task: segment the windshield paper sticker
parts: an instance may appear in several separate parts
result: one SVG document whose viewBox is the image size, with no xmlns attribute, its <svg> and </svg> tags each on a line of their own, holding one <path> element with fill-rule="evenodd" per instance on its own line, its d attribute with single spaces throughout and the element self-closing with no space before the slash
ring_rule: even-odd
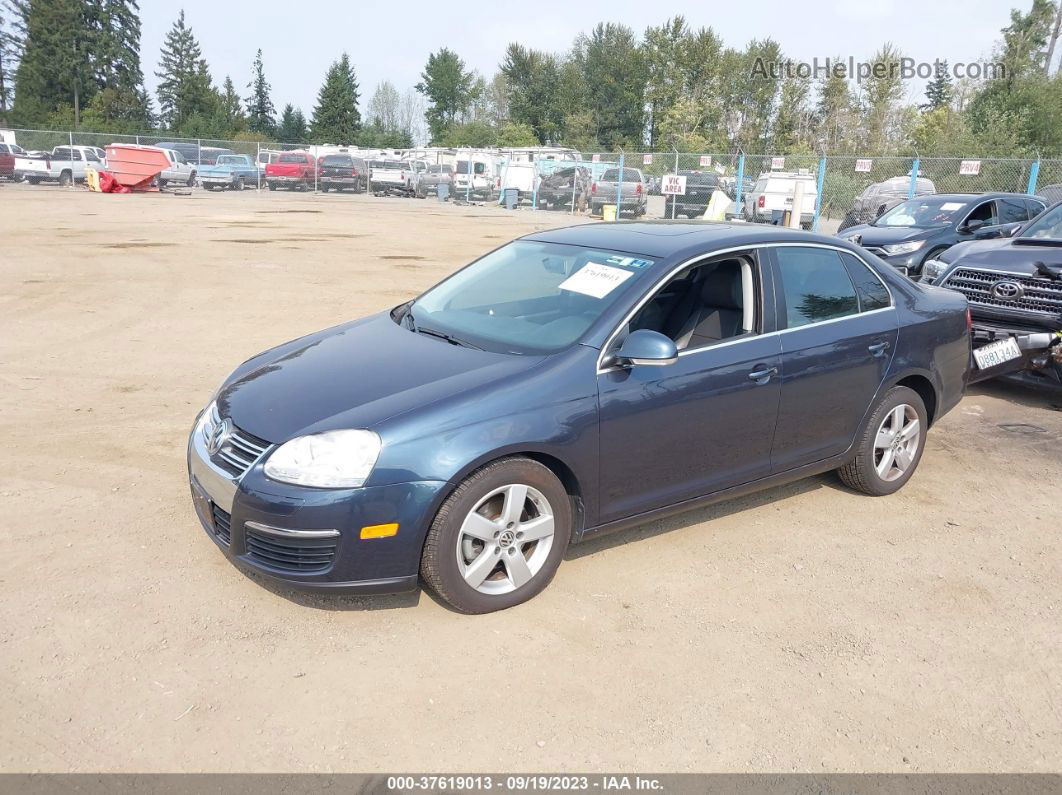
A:
<svg viewBox="0 0 1062 795">
<path fill-rule="evenodd" d="M 597 298 L 603 298 L 633 275 L 633 272 L 602 264 L 594 263 L 589 263 L 559 285 L 560 289 L 583 294 Z"/>
<path fill-rule="evenodd" d="M 954 211 L 960 209 L 964 206 L 962 202 L 946 202 L 941 205 L 941 211 Z"/>
<path fill-rule="evenodd" d="M 640 269 L 651 265 L 653 261 L 638 258 L 621 256 L 611 256 L 605 261 L 610 265 Z"/>
</svg>

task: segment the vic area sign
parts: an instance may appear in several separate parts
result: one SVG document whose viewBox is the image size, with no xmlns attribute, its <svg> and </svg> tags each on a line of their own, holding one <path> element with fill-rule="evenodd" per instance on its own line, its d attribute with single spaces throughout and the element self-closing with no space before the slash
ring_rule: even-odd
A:
<svg viewBox="0 0 1062 795">
<path fill-rule="evenodd" d="M 664 175 L 661 187 L 661 193 L 664 195 L 683 195 L 686 191 L 686 176 L 678 175 Z"/>
</svg>

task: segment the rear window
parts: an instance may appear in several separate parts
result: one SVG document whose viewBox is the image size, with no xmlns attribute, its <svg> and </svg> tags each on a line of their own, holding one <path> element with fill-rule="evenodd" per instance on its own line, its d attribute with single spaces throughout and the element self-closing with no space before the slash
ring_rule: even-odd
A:
<svg viewBox="0 0 1062 795">
<path fill-rule="evenodd" d="M 287 163 L 291 164 L 296 163 L 306 163 L 306 155 L 302 154 L 282 154 L 279 159 L 279 163 Z"/>
<path fill-rule="evenodd" d="M 679 175 L 686 177 L 686 182 L 687 186 L 716 186 L 718 183 L 718 176 L 710 173 L 704 173 L 684 172 L 680 171 Z"/>
<path fill-rule="evenodd" d="M 641 173 L 635 169 L 624 169 L 623 174 L 623 182 L 640 182 L 642 178 Z M 613 168 L 605 171 L 602 177 L 602 181 L 617 181 L 619 178 L 619 168 Z"/>
<path fill-rule="evenodd" d="M 322 165 L 331 166 L 342 166 L 353 167 L 353 159 L 346 155 L 327 155 L 322 160 Z"/>
<path fill-rule="evenodd" d="M 372 161 L 370 165 L 372 168 L 381 169 L 393 169 L 402 170 L 403 164 L 397 161 Z"/>
<path fill-rule="evenodd" d="M 461 174 L 467 174 L 469 161 L 465 160 L 463 161 L 458 161 L 456 165 L 456 173 Z M 485 173 L 486 167 L 485 163 L 481 162 L 474 162 L 474 174 L 481 175 Z"/>
</svg>

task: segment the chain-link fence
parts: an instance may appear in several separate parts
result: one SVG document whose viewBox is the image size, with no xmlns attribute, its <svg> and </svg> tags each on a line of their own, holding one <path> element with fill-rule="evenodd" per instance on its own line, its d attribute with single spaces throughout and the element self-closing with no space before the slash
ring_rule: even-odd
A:
<svg viewBox="0 0 1062 795">
<path fill-rule="evenodd" d="M 24 174 L 32 183 L 70 185 L 83 179 L 85 165 L 101 164 L 108 144 L 161 147 L 177 154 L 157 182 L 165 189 L 293 191 L 321 194 L 448 198 L 457 201 L 496 203 L 505 207 L 622 218 L 740 220 L 779 224 L 799 212 L 802 227 L 828 233 L 873 220 L 909 197 L 930 193 L 1035 192 L 1050 202 L 1062 200 L 1062 159 L 914 157 L 787 153 L 759 155 L 736 153 L 621 152 L 582 153 L 560 149 L 489 150 L 428 148 L 409 150 L 367 150 L 349 147 L 252 141 L 177 138 L 163 134 L 139 135 L 39 130 L 5 130 L 4 142 L 17 143 L 23 150 L 83 158 L 80 169 L 74 163 L 70 180 L 55 170 Z"/>
</svg>

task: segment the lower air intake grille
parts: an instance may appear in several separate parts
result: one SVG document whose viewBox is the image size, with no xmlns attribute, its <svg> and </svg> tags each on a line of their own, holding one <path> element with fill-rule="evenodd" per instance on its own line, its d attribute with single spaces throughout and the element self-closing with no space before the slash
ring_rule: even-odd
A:
<svg viewBox="0 0 1062 795">
<path fill-rule="evenodd" d="M 230 524 L 231 520 L 231 515 L 216 505 L 212 505 L 213 532 L 217 539 L 227 546 L 230 544 L 231 534 Z"/>
<path fill-rule="evenodd" d="M 263 533 L 245 526 L 245 542 L 248 555 L 252 560 L 275 569 L 306 573 L 320 571 L 329 567 L 334 559 L 338 539 L 334 537 L 313 539 L 289 538 Z"/>
</svg>

